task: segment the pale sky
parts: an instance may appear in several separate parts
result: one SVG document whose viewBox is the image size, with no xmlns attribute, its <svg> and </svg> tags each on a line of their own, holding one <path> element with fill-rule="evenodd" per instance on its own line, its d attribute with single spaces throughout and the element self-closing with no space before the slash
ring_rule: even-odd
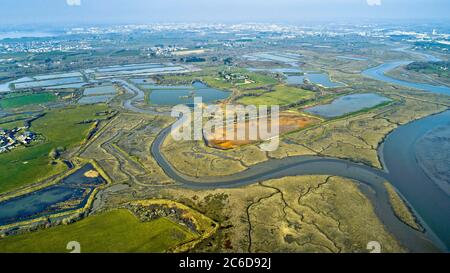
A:
<svg viewBox="0 0 450 273">
<path fill-rule="evenodd" d="M 87 23 L 141 23 L 164 22 L 300 22 L 306 20 L 313 20 L 328 21 L 338 19 L 346 20 L 363 19 L 448 19 L 450 12 L 450 0 L 445 0 L 0 0 L 0 24 L 59 23 Z"/>
</svg>

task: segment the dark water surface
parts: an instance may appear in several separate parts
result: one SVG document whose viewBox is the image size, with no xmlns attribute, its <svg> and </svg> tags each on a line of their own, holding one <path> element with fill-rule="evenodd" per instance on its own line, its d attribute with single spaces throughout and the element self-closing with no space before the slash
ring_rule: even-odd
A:
<svg viewBox="0 0 450 273">
<path fill-rule="evenodd" d="M 440 94 L 450 95 L 450 87 L 444 86 L 438 86 L 429 84 L 421 83 L 410 82 L 402 80 L 389 77 L 385 73 L 394 69 L 401 66 L 411 63 L 410 61 L 399 61 L 393 62 L 385 63 L 379 66 L 372 68 L 366 70 L 362 72 L 362 74 L 371 78 L 393 84 L 403 86 L 409 88 L 417 89 Z"/>
<path fill-rule="evenodd" d="M 389 181 L 397 188 L 413 207 L 421 217 L 443 242 L 450 249 L 450 196 L 448 195 L 425 174 L 416 159 L 414 147 L 416 142 L 430 131 L 450 122 L 450 110 L 446 112 L 421 119 L 400 127 L 393 131 L 386 139 L 384 144 L 380 149 L 382 153 L 386 169 L 389 171 Z"/>
<path fill-rule="evenodd" d="M 86 204 L 93 190 L 97 187 L 106 183 L 102 177 L 90 178 L 83 176 L 88 171 L 95 170 L 91 164 L 87 164 L 55 185 L 31 193 L 8 200 L 0 203 L 0 225 L 5 225 L 21 221 L 29 220 L 49 215 L 83 208 Z M 69 201 L 72 205 L 66 206 Z"/>
<path fill-rule="evenodd" d="M 448 228 L 450 224 L 450 197 L 446 194 L 421 172 L 420 167 L 414 159 L 412 148 L 415 140 L 442 123 L 450 121 L 450 111 L 441 114 L 428 117 L 400 127 L 387 137 L 385 144 L 380 147 L 380 151 L 384 156 L 386 171 L 375 169 L 368 166 L 344 160 L 332 158 L 311 156 L 295 156 L 278 160 L 272 159 L 252 166 L 246 170 L 232 175 L 219 177 L 191 177 L 181 173 L 173 167 L 160 151 L 161 145 L 170 132 L 170 128 L 165 129 L 155 140 L 151 149 L 152 155 L 168 176 L 187 187 L 204 189 L 209 188 L 226 188 L 243 186 L 271 179 L 300 175 L 332 175 L 344 177 L 356 180 L 370 187 L 371 190 L 365 192 L 373 202 L 377 215 L 391 232 L 409 249 L 416 252 L 433 251 L 430 240 L 439 247 L 448 251 L 450 244 L 450 233 Z M 383 185 L 385 181 L 391 182 L 400 192 L 418 215 L 422 225 L 426 228 L 427 237 L 407 226 L 396 217 L 390 205 L 389 198 Z"/>
<path fill-rule="evenodd" d="M 320 105 L 304 110 L 306 112 L 328 118 L 337 117 L 347 114 L 359 111 L 364 109 L 371 108 L 383 103 L 387 102 L 392 100 L 385 97 L 372 93 L 368 93 L 366 94 L 355 94 L 343 96 L 336 99 L 329 104 Z"/>
<path fill-rule="evenodd" d="M 190 89 L 183 86 L 178 87 L 173 85 L 170 90 L 166 85 L 162 88 L 152 90 L 149 98 L 151 105 L 176 105 L 180 104 L 191 105 L 194 103 L 194 97 L 201 97 L 203 103 L 209 103 L 225 99 L 229 97 L 231 93 L 226 91 L 224 91 L 209 87 L 204 84 L 199 82 L 195 82 Z M 158 86 L 154 86 L 154 88 L 158 88 Z"/>
</svg>

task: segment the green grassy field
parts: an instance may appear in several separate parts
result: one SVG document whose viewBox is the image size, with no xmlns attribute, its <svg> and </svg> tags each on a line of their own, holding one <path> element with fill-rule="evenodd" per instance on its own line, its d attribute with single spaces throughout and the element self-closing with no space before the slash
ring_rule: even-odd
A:
<svg viewBox="0 0 450 273">
<path fill-rule="evenodd" d="M 73 241 L 79 242 L 81 246 L 81 252 L 86 253 L 102 253 L 117 252 L 121 253 L 136 252 L 140 253 L 145 252 L 164 252 L 170 248 L 182 243 L 194 239 L 198 236 L 188 229 L 165 218 L 162 218 L 148 222 L 142 222 L 126 209 L 119 209 L 113 211 L 89 217 L 73 224 L 65 226 L 58 226 L 53 228 L 32 233 L 5 238 L 0 240 L 0 252 L 5 253 L 22 253 L 27 252 L 36 253 L 67 253 L 66 246 L 68 242 Z"/>
<path fill-rule="evenodd" d="M 219 76 L 207 76 L 202 78 L 208 85 L 220 89 L 232 89 L 230 88 L 247 89 L 261 87 L 277 84 L 278 82 L 277 80 L 271 77 L 262 74 L 256 73 L 248 72 L 244 70 L 232 70 L 236 73 L 241 73 L 247 75 L 252 83 L 244 84 L 234 84 L 218 77 Z"/>
<path fill-rule="evenodd" d="M 32 115 L 26 114 L 16 114 L 18 115 L 9 116 L 2 118 L 0 118 L 0 128 L 3 129 L 11 129 L 24 126 L 25 120 L 32 117 Z"/>
<path fill-rule="evenodd" d="M 34 94 L 22 95 L 7 97 L 3 99 L 0 100 L 0 107 L 5 109 L 12 108 L 16 108 L 21 107 L 32 104 L 38 104 L 45 103 L 53 101 L 57 99 L 57 96 L 51 93 L 37 93 L 39 94 Z"/>
<path fill-rule="evenodd" d="M 276 85 L 274 91 L 272 92 L 265 93 L 259 96 L 245 97 L 238 100 L 239 103 L 250 105 L 281 105 L 281 106 L 290 104 L 299 101 L 303 99 L 307 99 L 312 98 L 314 94 L 313 92 L 297 88 L 283 85 Z"/>
<path fill-rule="evenodd" d="M 5 129 L 9 130 L 20 127 L 24 126 L 24 121 L 12 121 L 14 122 L 0 123 L 0 129 Z"/>
<path fill-rule="evenodd" d="M 205 82 L 208 86 L 219 89 L 228 90 L 233 88 L 244 89 L 254 88 L 277 84 L 278 82 L 275 78 L 259 73 L 250 72 L 245 69 L 238 68 L 234 68 L 229 72 L 246 74 L 253 83 L 243 84 L 235 84 L 231 82 L 225 80 L 221 78 L 218 74 L 219 71 L 228 70 L 228 67 L 219 67 L 214 69 L 210 68 L 206 68 L 202 71 L 193 73 L 190 75 L 168 75 L 164 76 L 165 83 L 181 83 L 185 84 L 189 83 L 195 79 L 199 79 Z"/>
<path fill-rule="evenodd" d="M 31 131 L 38 133 L 46 140 L 38 142 L 30 147 L 19 147 L 8 153 L 0 154 L 0 193 L 4 193 L 29 184 L 34 183 L 62 172 L 67 167 L 61 162 L 57 161 L 56 165 L 51 164 L 52 160 L 49 157 L 49 153 L 53 148 L 62 147 L 69 148 L 78 145 L 84 140 L 91 128 L 92 124 L 78 124 L 85 120 L 96 119 L 95 114 L 106 109 L 105 105 L 92 105 L 88 106 L 81 106 L 63 109 L 53 110 L 49 112 L 43 117 L 33 122 L 31 127 Z"/>
<path fill-rule="evenodd" d="M 390 184 L 387 182 L 385 182 L 384 185 L 388 193 L 391 205 L 392 206 L 395 213 L 400 219 L 402 221 L 413 228 L 417 230 L 421 230 L 420 226 L 417 222 L 415 217 L 408 206 L 405 203 L 402 198 L 397 192 L 395 188 Z"/>
</svg>

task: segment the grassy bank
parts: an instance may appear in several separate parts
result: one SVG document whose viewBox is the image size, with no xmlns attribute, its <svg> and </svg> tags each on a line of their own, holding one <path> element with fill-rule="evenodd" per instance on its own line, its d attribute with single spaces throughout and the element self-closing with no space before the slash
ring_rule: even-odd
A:
<svg viewBox="0 0 450 273">
<path fill-rule="evenodd" d="M 58 147 L 69 148 L 76 146 L 82 143 L 88 134 L 92 124 L 79 124 L 87 120 L 96 119 L 96 113 L 106 110 L 106 106 L 100 105 L 94 105 L 90 106 L 82 106 L 53 110 L 49 112 L 41 118 L 33 122 L 30 130 L 40 135 L 41 140 L 33 144 L 29 147 L 18 147 L 10 152 L 6 153 L 0 154 L 0 186 L 0 193 L 4 193 L 50 177 L 63 171 L 67 168 L 62 162 L 56 161 L 49 157 L 50 151 Z"/>
<path fill-rule="evenodd" d="M 265 93 L 261 95 L 257 96 L 251 96 L 242 98 L 237 101 L 240 103 L 250 105 L 281 105 L 279 106 L 287 105 L 302 100 L 312 98 L 314 94 L 314 92 L 301 89 L 284 85 L 278 85 L 274 87 L 274 91 Z"/>
<path fill-rule="evenodd" d="M 36 93 L 38 94 L 19 95 L 15 95 L 1 99 L 0 102 L 0 107 L 5 109 L 22 107 L 25 106 L 33 104 L 39 104 L 54 101 L 57 99 L 57 96 L 52 93 Z"/>
<path fill-rule="evenodd" d="M 76 241 L 80 243 L 81 247 L 81 252 L 87 253 L 94 252 L 163 252 L 179 244 L 192 240 L 197 236 L 188 229 L 165 218 L 162 218 L 148 222 L 142 222 L 126 209 L 120 209 L 98 215 L 92 216 L 71 225 L 57 227 L 32 233 L 7 238 L 0 240 L 0 252 L 10 252 L 15 253 L 30 252 L 34 253 L 39 252 L 47 253 L 52 252 L 60 253 L 69 252 L 66 248 L 67 243 L 71 241 Z"/>
<path fill-rule="evenodd" d="M 417 230 L 421 230 L 421 228 L 417 223 L 415 218 L 411 211 L 396 191 L 394 187 L 390 184 L 386 182 L 384 184 L 389 196 L 391 205 L 392 206 L 395 213 L 399 219 L 408 225 Z"/>
</svg>

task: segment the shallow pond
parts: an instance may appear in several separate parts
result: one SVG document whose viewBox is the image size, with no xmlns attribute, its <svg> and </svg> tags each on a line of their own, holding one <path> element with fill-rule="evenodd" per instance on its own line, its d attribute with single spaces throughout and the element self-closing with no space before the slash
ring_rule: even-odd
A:
<svg viewBox="0 0 450 273">
<path fill-rule="evenodd" d="M 54 86 L 44 87 L 44 89 L 49 90 L 66 89 L 77 89 L 81 88 L 86 85 L 90 84 L 88 83 L 75 83 L 71 84 L 67 84 Z"/>
<path fill-rule="evenodd" d="M 87 164 L 55 185 L 21 196 L 5 201 L 0 203 L 0 225 L 5 225 L 17 222 L 31 220 L 37 218 L 54 214 L 78 209 L 85 206 L 92 192 L 95 188 L 105 184 L 106 182 L 101 176 L 95 177 L 86 177 L 85 174 L 90 171 L 95 171 L 94 167 L 90 164 Z"/>
<path fill-rule="evenodd" d="M 304 84 L 305 78 L 307 77 L 303 76 L 296 75 L 286 76 L 286 83 L 289 85 L 300 85 Z"/>
<path fill-rule="evenodd" d="M 331 103 L 323 105 L 316 106 L 305 110 L 305 112 L 324 117 L 329 118 L 338 117 L 347 114 L 359 111 L 367 108 L 371 108 L 383 103 L 391 101 L 391 100 L 385 97 L 372 93 L 366 94 L 354 94 L 345 96 L 338 98 Z"/>
<path fill-rule="evenodd" d="M 86 88 L 83 93 L 85 96 L 96 95 L 115 94 L 117 93 L 116 89 L 111 85 L 104 85 L 102 86 L 98 86 L 90 88 Z"/>
<path fill-rule="evenodd" d="M 122 76 L 133 75 L 154 74 L 172 72 L 178 72 L 185 71 L 187 70 L 183 67 L 179 66 L 166 66 L 162 67 L 157 67 L 138 69 L 135 70 L 131 69 L 122 69 L 117 71 L 109 72 L 100 72 L 96 73 L 96 77 L 98 78 L 105 77 L 109 77 Z"/>
<path fill-rule="evenodd" d="M 48 86 L 48 87 L 52 86 L 77 83 L 82 83 L 83 79 L 80 77 L 68 77 L 70 78 L 66 78 L 47 80 L 37 81 L 25 82 L 15 83 L 14 86 L 17 89 L 31 88 L 40 87 L 44 87 Z"/>
<path fill-rule="evenodd" d="M 176 86 L 171 86 L 171 88 L 166 88 L 152 89 L 151 93 L 149 97 L 150 103 L 154 105 L 176 105 L 180 104 L 191 105 L 194 103 L 194 97 L 201 97 L 203 103 L 210 103 L 228 98 L 230 96 L 230 92 L 220 90 L 208 87 L 204 84 L 199 82 L 195 82 L 192 86 L 188 86 L 186 89 L 185 86 L 181 86 L 181 88 L 176 88 Z M 157 88 L 159 86 L 153 86 Z"/>
<path fill-rule="evenodd" d="M 97 96 L 87 96 L 83 97 L 80 99 L 78 101 L 79 104 L 90 104 L 103 103 L 107 102 L 113 98 L 115 96 L 113 95 L 101 95 Z"/>
<path fill-rule="evenodd" d="M 125 70 L 134 70 L 150 68 L 157 68 L 164 67 L 164 65 L 163 64 L 155 63 L 149 63 L 145 64 L 141 64 L 121 65 L 113 66 L 95 69 L 99 72 L 113 72 Z"/>
<path fill-rule="evenodd" d="M 326 88 L 333 88 L 345 86 L 344 84 L 337 82 L 332 82 L 328 74 L 322 73 L 309 73 L 302 76 L 297 76 L 293 75 L 291 76 L 287 76 L 286 82 L 291 85 L 302 84 L 303 84 L 305 79 L 307 79 L 311 82 L 315 84 L 320 85 Z"/>
<path fill-rule="evenodd" d="M 81 77 L 83 75 L 79 72 L 70 72 L 66 73 L 60 73 L 44 75 L 34 76 L 33 78 L 37 80 L 45 80 L 61 78 L 77 77 Z"/>
<path fill-rule="evenodd" d="M 144 84 L 146 85 L 141 85 L 142 88 L 154 90 L 160 90 L 164 89 L 171 90 L 190 89 L 194 90 L 194 86 L 192 85 L 164 85 L 148 84 Z"/>
</svg>

